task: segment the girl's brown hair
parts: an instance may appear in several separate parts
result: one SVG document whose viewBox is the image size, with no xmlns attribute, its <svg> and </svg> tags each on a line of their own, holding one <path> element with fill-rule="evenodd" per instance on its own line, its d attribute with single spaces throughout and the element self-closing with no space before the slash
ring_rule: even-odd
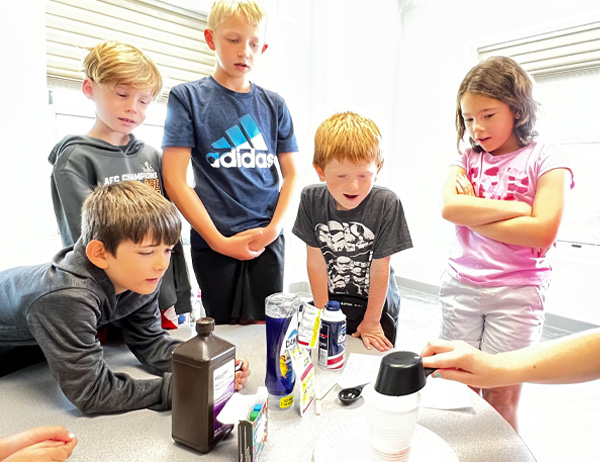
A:
<svg viewBox="0 0 600 462">
<path fill-rule="evenodd" d="M 460 144 L 467 132 L 461 109 L 461 101 L 464 94 L 468 92 L 478 94 L 501 101 L 508 105 L 515 118 L 513 131 L 518 145 L 522 147 L 530 143 L 537 134 L 535 127 L 539 105 L 533 98 L 533 82 L 522 67 L 513 59 L 506 57 L 492 57 L 472 68 L 461 82 L 456 101 L 456 116 L 455 121 L 457 132 L 457 147 L 460 151 Z M 477 153 L 484 150 L 471 138 L 469 143 Z"/>
</svg>

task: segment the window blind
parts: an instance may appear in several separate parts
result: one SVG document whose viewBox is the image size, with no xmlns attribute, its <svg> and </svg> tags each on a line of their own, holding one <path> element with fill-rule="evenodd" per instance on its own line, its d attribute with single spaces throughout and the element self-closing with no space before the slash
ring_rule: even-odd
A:
<svg viewBox="0 0 600 462">
<path fill-rule="evenodd" d="M 78 85 L 83 81 L 82 62 L 90 47 L 104 40 L 115 40 L 128 43 L 141 49 L 153 59 L 159 68 L 164 81 L 164 96 L 174 86 L 180 83 L 192 81 L 211 74 L 215 65 L 214 54 L 205 43 L 203 32 L 206 27 L 206 15 L 178 7 L 156 0 L 46 0 L 47 74 L 50 87 Z"/>
<path fill-rule="evenodd" d="M 588 69 L 600 67 L 600 22 L 591 22 L 571 27 L 549 32 L 483 46 L 478 48 L 479 59 L 483 60 L 492 56 L 508 56 L 514 59 L 533 76 L 553 74 L 583 69 Z"/>
<path fill-rule="evenodd" d="M 596 132 L 599 121 L 595 109 L 600 103 L 597 89 L 600 82 L 600 22 L 590 20 L 568 27 L 542 33 L 522 36 L 506 41 L 489 43 L 477 48 L 480 62 L 491 56 L 509 56 L 516 60 L 536 80 L 536 91 L 543 108 L 538 124 L 539 131 L 545 138 L 559 145 L 561 150 L 568 155 L 568 163 L 575 176 L 576 187 L 565 196 L 565 209 L 557 240 L 578 248 L 585 246 L 600 246 L 600 204 L 598 200 L 600 189 L 595 173 L 600 165 L 598 153 L 600 145 L 600 138 Z"/>
</svg>

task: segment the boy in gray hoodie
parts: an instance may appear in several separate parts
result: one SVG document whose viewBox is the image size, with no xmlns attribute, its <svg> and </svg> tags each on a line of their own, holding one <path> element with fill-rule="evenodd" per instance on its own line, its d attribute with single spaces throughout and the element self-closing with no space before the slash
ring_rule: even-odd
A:
<svg viewBox="0 0 600 462">
<path fill-rule="evenodd" d="M 86 135 L 71 135 L 64 138 L 54 147 L 48 159 L 53 166 L 51 178 L 52 198 L 63 246 L 73 245 L 81 234 L 81 208 L 85 199 L 94 187 L 122 181 L 141 181 L 164 195 L 161 171 L 161 153 L 154 148 L 135 138 L 131 132 L 145 121 L 147 107 L 162 91 L 162 78 L 154 62 L 140 50 L 130 45 L 114 41 L 105 41 L 94 46 L 84 60 L 83 64 L 85 79 L 82 85 L 82 93 L 96 104 L 96 117 L 94 125 Z M 174 247 L 173 261 L 163 281 L 159 301 L 162 312 L 171 313 L 163 316 L 163 327 L 175 328 L 173 306 L 177 314 L 191 312 L 190 294 L 191 290 L 182 246 L 178 244 Z"/>
<path fill-rule="evenodd" d="M 162 410 L 171 408 L 171 359 L 173 350 L 181 341 L 171 337 L 161 326 L 158 299 L 159 284 L 169 265 L 173 246 L 180 240 L 181 224 L 177 210 L 171 203 L 151 188 L 138 182 L 122 182 L 97 188 L 83 204 L 82 235 L 75 245 L 59 252 L 49 264 L 15 268 L 0 272 L 0 373 L 4 362 L 2 355 L 8 348 L 37 344 L 44 353 L 50 370 L 68 399 L 86 414 L 111 413 L 143 408 Z M 122 330 L 124 342 L 137 358 L 162 377 L 140 380 L 123 373 L 113 373 L 104 362 L 102 347 L 97 336 L 98 329 L 110 323 L 119 326 Z M 241 388 L 249 372 L 245 361 L 237 359 L 243 362 L 242 372 L 236 373 L 236 389 Z"/>
</svg>

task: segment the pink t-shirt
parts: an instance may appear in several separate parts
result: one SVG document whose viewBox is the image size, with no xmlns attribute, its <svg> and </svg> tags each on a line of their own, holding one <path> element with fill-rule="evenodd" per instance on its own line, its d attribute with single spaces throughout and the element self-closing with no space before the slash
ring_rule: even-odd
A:
<svg viewBox="0 0 600 462">
<path fill-rule="evenodd" d="M 451 246 L 448 264 L 448 270 L 451 275 L 462 282 L 487 286 L 538 285 L 546 285 L 550 282 L 551 268 L 545 255 L 538 256 L 533 253 L 532 248 L 502 243 L 483 236 L 464 226 L 457 225 L 455 238 Z M 464 168 L 472 184 L 477 197 L 501 200 L 519 200 L 533 206 L 539 178 L 548 171 L 559 168 L 567 169 L 571 176 L 571 188 L 575 187 L 572 173 L 559 150 L 539 142 L 534 142 L 510 154 L 494 156 L 486 152 L 478 153 L 468 148 L 454 165 Z"/>
</svg>

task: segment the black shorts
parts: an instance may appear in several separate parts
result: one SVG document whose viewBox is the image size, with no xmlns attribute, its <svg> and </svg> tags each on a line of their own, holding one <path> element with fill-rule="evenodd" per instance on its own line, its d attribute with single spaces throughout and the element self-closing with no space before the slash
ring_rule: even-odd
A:
<svg viewBox="0 0 600 462">
<path fill-rule="evenodd" d="M 45 357 L 40 347 L 36 345 L 28 345 L 26 346 L 22 346 L 0 347 L 0 377 L 1 377 L 25 368 L 43 361 L 45 361 Z"/>
<path fill-rule="evenodd" d="M 223 255 L 209 248 L 201 249 L 192 247 L 191 252 L 193 268 L 201 293 L 202 303 L 207 315 L 215 319 L 215 324 L 228 324 L 233 322 L 256 321 L 265 321 L 265 298 L 271 294 L 283 291 L 283 281 L 285 242 L 284 236 L 280 235 L 274 242 L 270 244 L 260 256 L 252 260 L 242 261 Z"/>
</svg>

